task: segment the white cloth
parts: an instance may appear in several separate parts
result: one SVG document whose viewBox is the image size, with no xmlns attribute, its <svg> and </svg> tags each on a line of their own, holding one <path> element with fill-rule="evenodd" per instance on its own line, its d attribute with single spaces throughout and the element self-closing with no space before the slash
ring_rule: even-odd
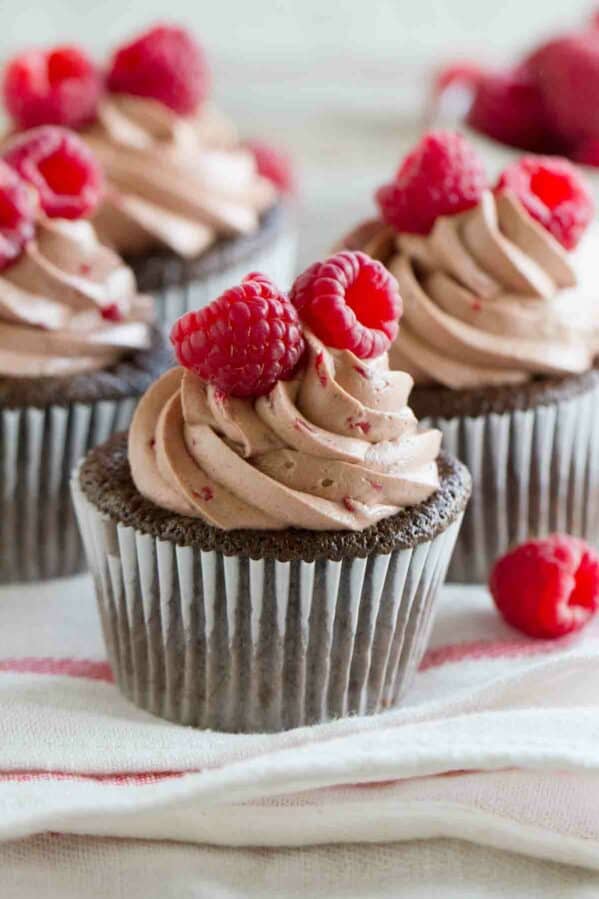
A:
<svg viewBox="0 0 599 899">
<path fill-rule="evenodd" d="M 336 843 L 386 843 L 425 838 L 458 838 L 493 847 L 599 870 L 599 627 L 594 624 L 581 636 L 558 643 L 530 641 L 507 628 L 497 617 L 485 590 L 445 588 L 431 646 L 404 707 L 373 718 L 352 719 L 278 735 L 229 735 L 194 731 L 166 723 L 130 706 L 110 682 L 88 577 L 73 580 L 0 591 L 0 839 L 7 841 L 48 831 L 228 846 L 302 846 Z"/>
</svg>

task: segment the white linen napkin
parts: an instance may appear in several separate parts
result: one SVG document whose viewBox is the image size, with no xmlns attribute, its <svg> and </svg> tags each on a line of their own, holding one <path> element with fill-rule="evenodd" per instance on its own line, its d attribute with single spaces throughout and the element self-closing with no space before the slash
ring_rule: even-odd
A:
<svg viewBox="0 0 599 899">
<path fill-rule="evenodd" d="M 302 846 L 336 843 L 383 843 L 437 837 L 463 838 L 482 845 L 599 869 L 599 627 L 593 624 L 582 635 L 557 642 L 530 641 L 502 624 L 484 589 L 446 587 L 441 600 L 433 641 L 403 707 L 376 717 L 351 719 L 276 735 L 232 735 L 194 731 L 156 719 L 130 705 L 113 686 L 103 650 L 89 577 L 0 591 L 0 839 L 5 841 L 46 832 L 175 841 L 226 846 Z"/>
</svg>

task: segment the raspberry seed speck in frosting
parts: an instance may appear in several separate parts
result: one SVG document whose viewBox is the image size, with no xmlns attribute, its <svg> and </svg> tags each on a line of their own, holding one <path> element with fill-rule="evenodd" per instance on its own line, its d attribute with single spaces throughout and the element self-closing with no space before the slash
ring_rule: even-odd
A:
<svg viewBox="0 0 599 899">
<path fill-rule="evenodd" d="M 510 166 L 500 176 L 494 189 L 471 173 L 479 171 L 462 137 L 456 154 L 454 136 L 436 133 L 432 144 L 428 134 L 408 158 L 420 160 L 414 180 L 396 184 L 383 205 L 384 220 L 363 223 L 342 241 L 342 245 L 377 256 L 397 279 L 404 306 L 401 332 L 390 351 L 391 367 L 410 372 L 417 384 L 439 384 L 456 390 L 520 383 L 538 376 L 563 376 L 588 371 L 599 348 L 596 230 L 588 227 L 594 214 L 591 193 L 582 175 L 564 159 L 528 156 Z M 446 148 L 426 164 L 426 189 L 422 191 L 424 162 L 443 140 Z M 460 200 L 460 184 L 467 185 Z"/>
<path fill-rule="evenodd" d="M 309 324 L 300 303 L 298 310 L 264 276 L 252 274 L 237 288 L 230 289 L 208 309 L 176 324 L 172 336 L 183 367 L 168 372 L 145 394 L 135 414 L 129 437 L 129 458 L 136 489 L 156 504 L 175 513 L 200 518 L 221 529 L 253 528 L 262 529 L 360 530 L 428 498 L 438 488 L 437 458 L 440 446 L 440 432 L 420 429 L 407 401 L 414 381 L 408 374 L 390 371 L 385 351 L 361 359 L 348 347 L 331 347 L 318 333 L 317 313 L 311 308 Z M 375 322 L 360 326 L 378 334 L 380 321 L 379 282 L 374 278 L 371 287 Z M 345 265 L 362 272 L 368 263 L 363 254 L 345 253 Z M 263 309 L 263 328 L 254 332 L 251 303 Z M 386 286 L 388 300 L 399 315 L 397 287 Z M 296 281 L 292 297 L 304 286 L 313 267 Z M 321 307 L 321 319 L 339 314 L 338 309 L 328 312 L 326 304 Z M 222 352 L 227 353 L 227 369 L 219 376 Z M 367 278 L 361 288 L 367 294 Z"/>
<path fill-rule="evenodd" d="M 85 215 L 90 213 L 99 199 L 101 184 L 99 168 L 88 149 L 76 135 L 48 126 L 19 135 L 6 147 L 0 170 L 0 376 L 17 378 L 67 375 L 110 367 L 129 353 L 149 347 L 153 309 L 151 299 L 138 294 L 132 272 L 112 250 L 102 245 Z"/>
</svg>

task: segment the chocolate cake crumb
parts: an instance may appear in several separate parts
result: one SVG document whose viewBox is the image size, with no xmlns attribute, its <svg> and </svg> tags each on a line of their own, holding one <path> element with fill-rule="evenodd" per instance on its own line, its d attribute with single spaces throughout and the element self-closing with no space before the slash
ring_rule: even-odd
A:
<svg viewBox="0 0 599 899">
<path fill-rule="evenodd" d="M 183 546 L 195 546 L 205 551 L 218 551 L 228 556 L 238 556 L 255 559 L 273 559 L 284 562 L 296 560 L 310 562 L 320 559 L 338 560 L 368 556 L 374 553 L 387 554 L 398 548 L 409 548 L 431 540 L 450 525 L 466 507 L 471 492 L 471 478 L 464 465 L 443 453 L 439 459 L 440 487 L 429 499 L 415 507 L 408 508 L 360 532 L 340 531 L 313 531 L 290 528 L 281 531 L 265 530 L 222 530 L 209 525 L 199 519 L 181 516 L 159 507 L 139 494 L 132 480 L 127 453 L 127 434 L 119 434 L 91 452 L 83 462 L 79 474 L 81 488 L 88 499 L 112 520 L 159 539 Z"/>
</svg>

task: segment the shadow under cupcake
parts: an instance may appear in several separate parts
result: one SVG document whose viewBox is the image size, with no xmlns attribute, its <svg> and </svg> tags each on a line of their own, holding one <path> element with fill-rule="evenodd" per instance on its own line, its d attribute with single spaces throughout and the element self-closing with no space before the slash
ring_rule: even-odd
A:
<svg viewBox="0 0 599 899">
<path fill-rule="evenodd" d="M 588 227 L 594 214 L 591 193 L 579 172 L 565 160 L 528 156 L 505 170 L 492 194 L 477 156 L 461 136 L 442 132 L 427 135 L 404 162 L 394 181 L 377 193 L 383 218 L 362 223 L 341 244 L 373 254 L 397 277 L 406 309 L 400 333 L 390 353 L 391 367 L 411 372 L 416 382 L 411 401 L 418 418 L 442 431 L 445 448 L 465 462 L 473 477 L 473 492 L 447 578 L 459 582 L 486 582 L 493 561 L 513 544 L 557 531 L 580 536 L 596 545 L 599 541 L 599 473 L 597 409 L 599 402 L 599 374 L 593 361 L 599 347 L 597 260 L 599 239 L 595 225 Z"/>
<path fill-rule="evenodd" d="M 2 236 L 0 244 L 0 416 L 0 584 L 67 576 L 86 568 L 85 556 L 70 500 L 69 481 L 72 468 L 89 449 L 129 425 L 138 397 L 173 360 L 166 344 L 152 323 L 154 317 L 152 299 L 138 294 L 132 273 L 117 255 L 99 242 L 90 223 L 83 217 L 91 213 L 102 191 L 98 165 L 80 139 L 63 129 L 46 127 L 25 133 L 7 145 L 0 165 Z"/>
<path fill-rule="evenodd" d="M 395 704 L 408 686 L 426 647 L 435 605 L 470 492 L 470 478 L 464 466 L 439 452 L 440 432 L 420 429 L 407 401 L 413 381 L 407 374 L 389 371 L 386 350 L 396 333 L 401 307 L 394 278 L 363 254 L 345 253 L 312 267 L 297 280 L 289 300 L 265 276 L 251 275 L 204 310 L 184 316 L 173 329 L 172 339 L 182 366 L 164 375 L 143 397 L 129 431 L 90 453 L 73 478 L 73 495 L 92 570 L 109 658 L 119 687 L 134 702 L 153 713 L 184 724 L 230 731 L 276 731 L 347 715 L 373 713 Z"/>
</svg>

